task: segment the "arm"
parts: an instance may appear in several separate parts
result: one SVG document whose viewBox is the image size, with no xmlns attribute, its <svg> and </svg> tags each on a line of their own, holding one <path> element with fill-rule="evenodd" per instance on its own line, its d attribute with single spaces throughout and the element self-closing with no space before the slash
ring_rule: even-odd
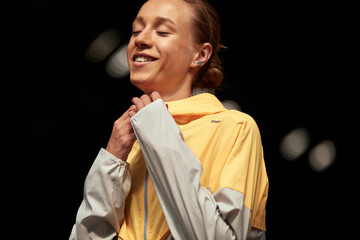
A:
<svg viewBox="0 0 360 240">
<path fill-rule="evenodd" d="M 183 141 L 180 130 L 166 108 L 162 100 L 157 100 L 150 105 L 138 112 L 131 120 L 135 133 L 142 149 L 147 167 L 151 177 L 165 216 L 172 234 L 175 239 L 245 239 L 250 229 L 251 224 L 250 217 L 250 209 L 244 205 L 244 194 L 229 188 L 221 188 L 213 195 L 205 188 L 199 184 L 202 168 L 201 163 Z"/>
<path fill-rule="evenodd" d="M 131 185 L 131 180 L 129 168 L 129 164 L 117 158 L 103 149 L 101 149 L 89 172 L 85 181 L 84 190 L 84 197 L 77 213 L 76 222 L 71 232 L 70 240 L 94 239 L 111 240 L 119 231 L 124 218 L 124 212 L 125 200 Z"/>
<path fill-rule="evenodd" d="M 130 113 L 134 107 L 130 107 L 121 117 L 114 122 L 113 128 L 106 150 L 101 149 L 89 172 L 84 184 L 84 195 L 83 200 L 79 208 L 76 219 L 76 223 L 73 228 L 70 238 L 71 240 L 76 239 L 103 239 L 101 240 L 111 239 L 118 233 L 122 224 L 124 217 L 125 200 L 130 190 L 131 181 L 129 165 L 126 161 L 129 153 L 135 140 L 135 136 L 130 123 Z"/>
</svg>

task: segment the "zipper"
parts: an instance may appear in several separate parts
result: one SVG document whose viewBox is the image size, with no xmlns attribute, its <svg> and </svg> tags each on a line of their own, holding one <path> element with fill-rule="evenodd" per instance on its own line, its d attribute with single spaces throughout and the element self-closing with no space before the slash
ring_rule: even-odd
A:
<svg viewBox="0 0 360 240">
<path fill-rule="evenodd" d="M 147 238 L 147 232 L 148 216 L 148 184 L 149 174 L 147 168 L 146 170 L 145 179 L 144 196 L 144 201 L 145 213 L 144 230 L 144 240 L 148 239 Z"/>
</svg>

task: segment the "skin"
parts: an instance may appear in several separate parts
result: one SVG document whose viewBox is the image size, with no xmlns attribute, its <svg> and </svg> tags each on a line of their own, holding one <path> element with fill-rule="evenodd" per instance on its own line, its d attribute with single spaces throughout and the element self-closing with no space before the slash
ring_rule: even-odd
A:
<svg viewBox="0 0 360 240">
<path fill-rule="evenodd" d="M 212 47 L 210 43 L 194 44 L 191 28 L 193 10 L 183 0 L 148 0 L 141 8 L 133 23 L 133 34 L 129 42 L 127 55 L 130 72 L 130 79 L 133 84 L 144 92 L 144 95 L 139 98 L 135 96 L 132 100 L 133 104 L 120 118 L 115 121 L 112 132 L 106 150 L 126 162 L 129 153 L 136 139 L 129 119 L 134 116 L 136 112 L 152 102 L 161 98 L 165 101 L 172 101 L 186 98 L 191 96 L 191 85 L 196 73 L 202 65 L 206 63 L 210 57 L 212 52 Z M 138 57 L 144 57 L 154 60 L 144 62 L 134 61 Z M 197 64 L 199 59 L 202 63 L 201 65 Z"/>
</svg>

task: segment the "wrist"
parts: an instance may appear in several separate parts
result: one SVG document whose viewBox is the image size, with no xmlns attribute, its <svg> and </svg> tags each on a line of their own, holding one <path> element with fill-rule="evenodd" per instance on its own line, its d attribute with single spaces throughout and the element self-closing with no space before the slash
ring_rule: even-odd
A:
<svg viewBox="0 0 360 240">
<path fill-rule="evenodd" d="M 121 152 L 117 151 L 116 151 L 108 145 L 105 149 L 106 151 L 115 157 L 125 162 L 127 161 L 128 153 L 123 153 L 120 151 Z"/>
</svg>

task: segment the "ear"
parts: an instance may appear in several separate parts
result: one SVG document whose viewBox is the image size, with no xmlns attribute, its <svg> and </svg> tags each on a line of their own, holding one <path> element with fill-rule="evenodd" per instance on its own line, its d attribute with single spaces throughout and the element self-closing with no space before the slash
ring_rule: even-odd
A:
<svg viewBox="0 0 360 240">
<path fill-rule="evenodd" d="M 195 49 L 196 53 L 194 54 L 194 58 L 192 64 L 191 62 L 191 67 L 194 68 L 202 67 L 202 66 L 206 64 L 206 63 L 209 59 L 212 53 L 212 45 L 209 43 L 203 43 L 196 48 L 198 49 Z"/>
</svg>

